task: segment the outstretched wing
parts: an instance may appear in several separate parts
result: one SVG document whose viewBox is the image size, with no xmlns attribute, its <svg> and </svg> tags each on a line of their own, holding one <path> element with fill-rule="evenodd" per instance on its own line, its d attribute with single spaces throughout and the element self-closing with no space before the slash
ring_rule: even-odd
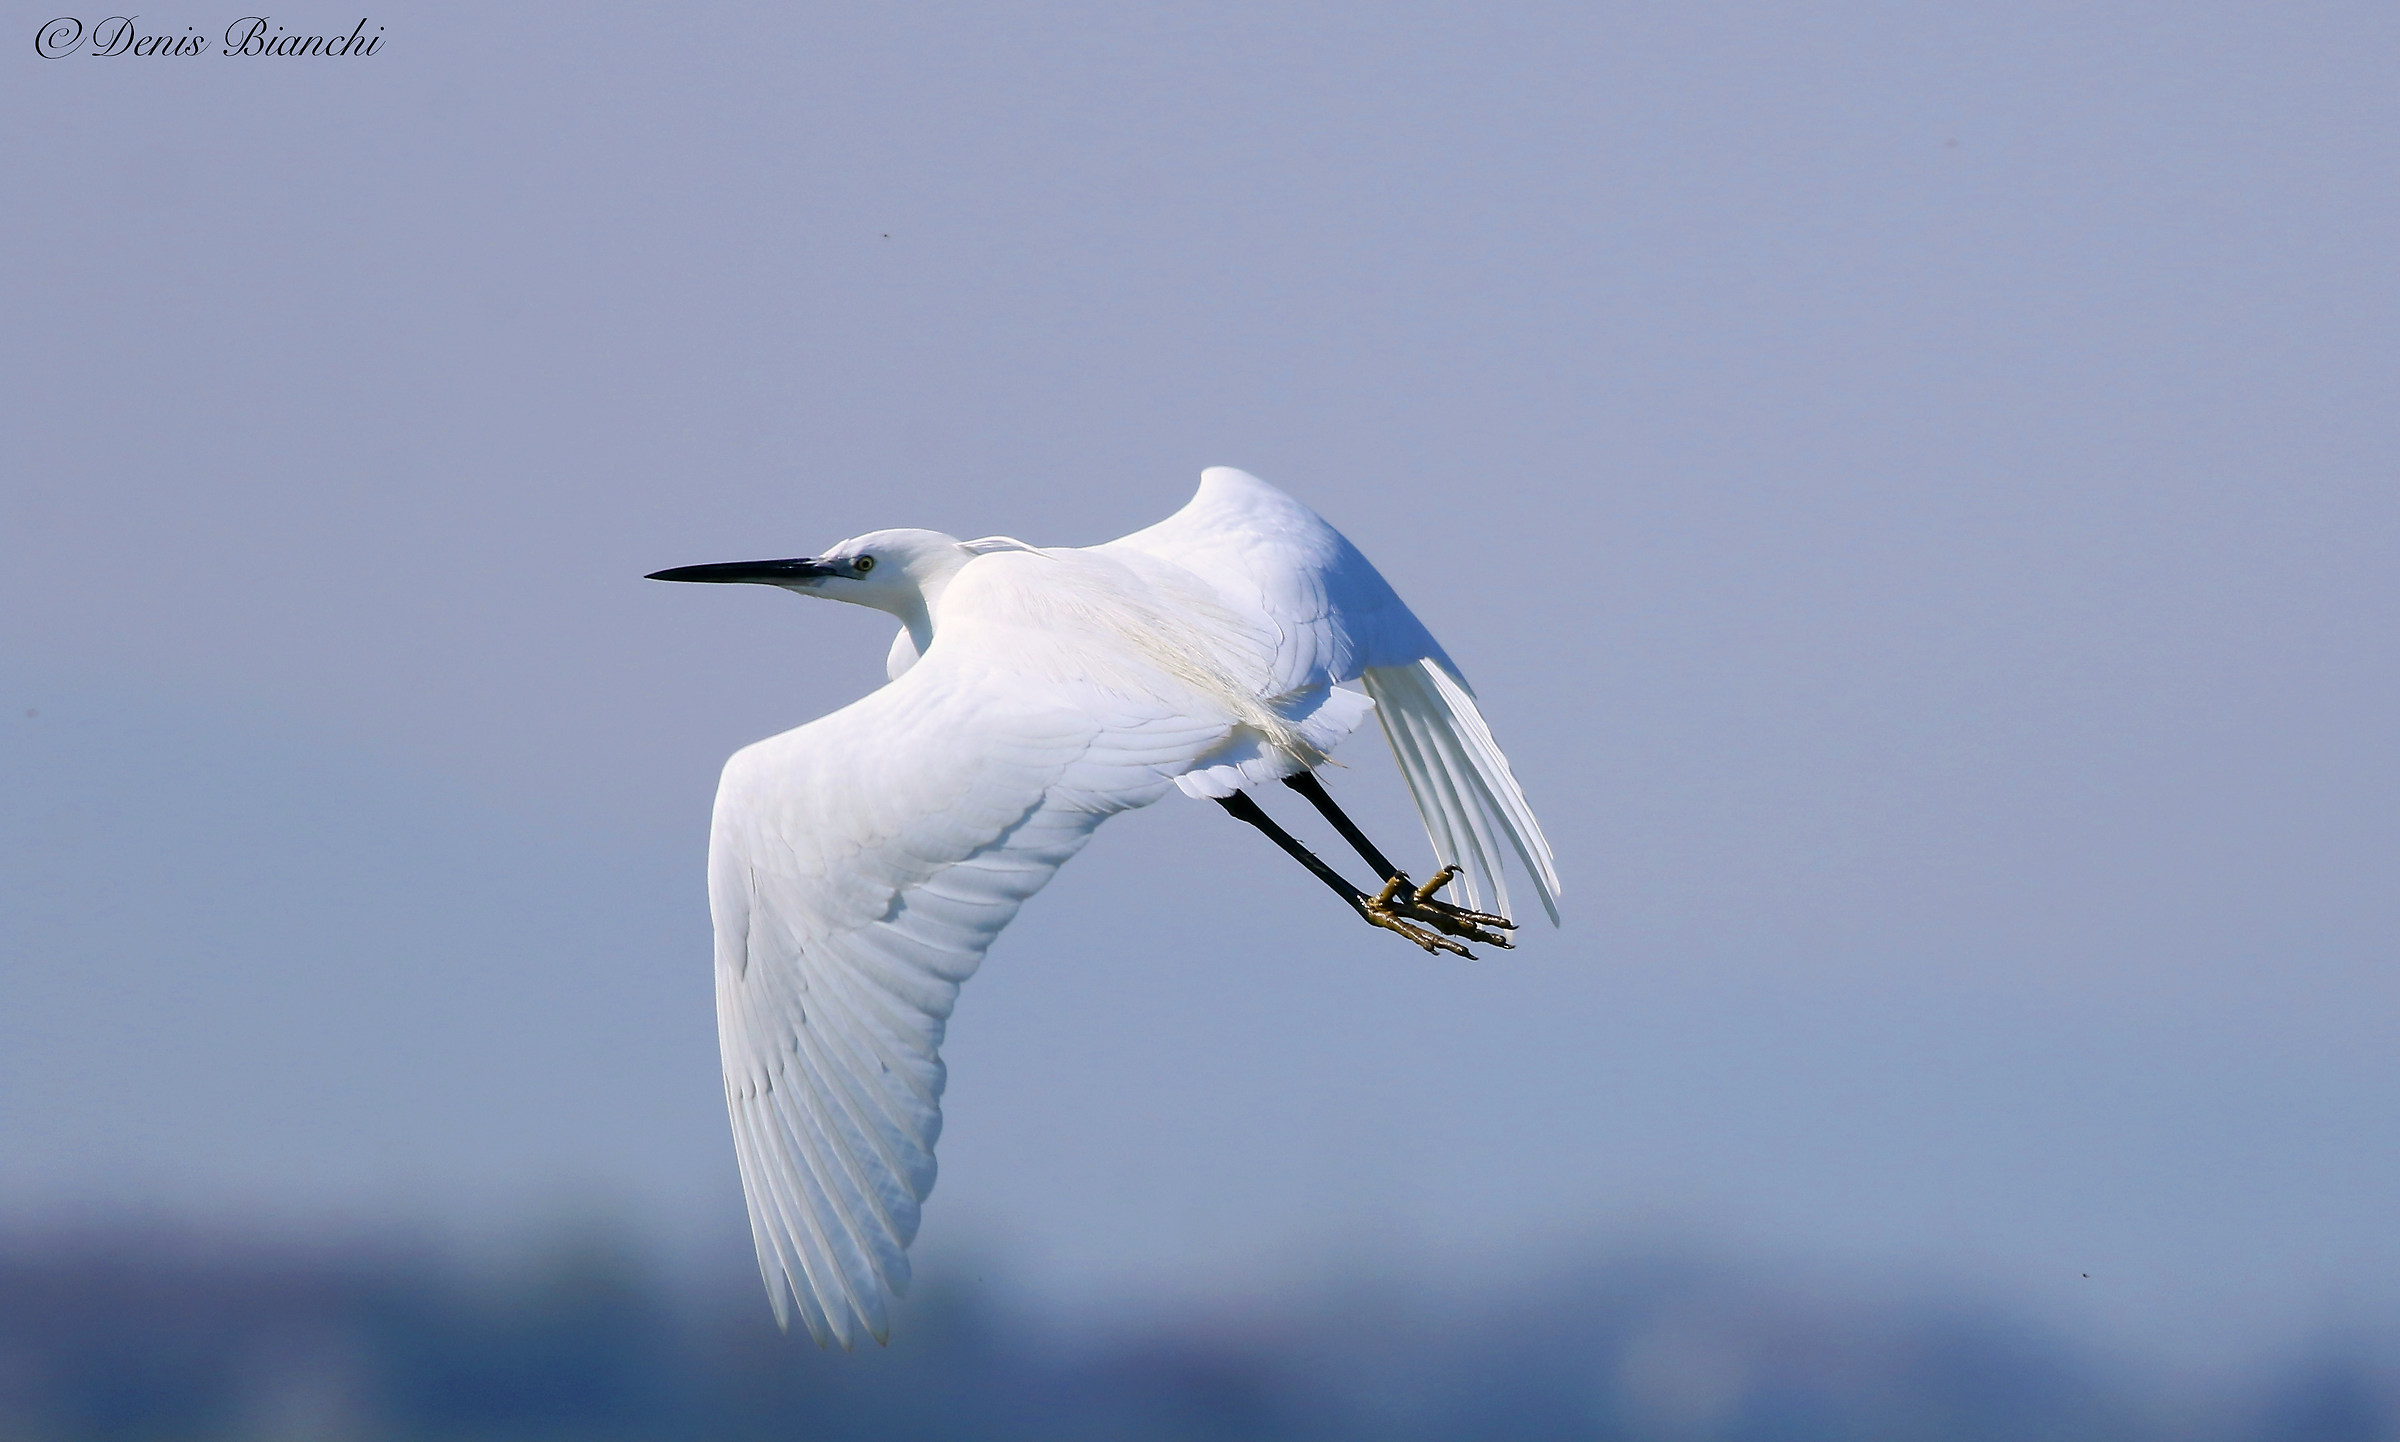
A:
<svg viewBox="0 0 2400 1442">
<path fill-rule="evenodd" d="M 726 766 L 713 817 L 710 870 L 720 1036 L 729 1109 L 760 1264 L 780 1323 L 796 1308 L 814 1337 L 850 1345 L 859 1326 L 880 1340 L 888 1334 L 883 1292 L 904 1293 L 910 1274 L 906 1252 L 933 1181 L 945 1073 L 938 1051 L 956 994 L 998 932 L 1108 815 L 1155 800 L 1196 755 L 1224 739 L 1225 723 L 1074 686 L 1033 684 L 936 647 L 904 677 L 841 711 L 738 752 Z"/>
<path fill-rule="evenodd" d="M 1275 659 L 1276 685 L 1284 691 L 1357 680 L 1376 703 L 1379 718 L 1440 861 L 1461 866 L 1460 885 L 1468 907 L 1509 910 L 1501 858 L 1517 855 L 1554 925 L 1559 884 L 1551 849 L 1456 665 L 1363 554 L 1312 510 L 1266 482 L 1230 467 L 1206 469 L 1193 501 L 1167 520 L 1095 549 L 1136 552 L 1180 565 L 1212 585 L 1227 605 L 1243 616 L 1262 618 L 1279 638 Z"/>
</svg>

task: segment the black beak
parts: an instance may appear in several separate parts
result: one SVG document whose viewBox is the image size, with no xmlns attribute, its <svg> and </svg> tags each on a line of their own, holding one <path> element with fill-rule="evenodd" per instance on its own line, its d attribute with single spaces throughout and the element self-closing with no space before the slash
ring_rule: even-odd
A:
<svg viewBox="0 0 2400 1442">
<path fill-rule="evenodd" d="M 848 574 L 848 567 L 811 558 L 704 564 L 673 568 L 650 574 L 647 579 L 679 582 L 785 584 L 806 579 Z"/>
</svg>

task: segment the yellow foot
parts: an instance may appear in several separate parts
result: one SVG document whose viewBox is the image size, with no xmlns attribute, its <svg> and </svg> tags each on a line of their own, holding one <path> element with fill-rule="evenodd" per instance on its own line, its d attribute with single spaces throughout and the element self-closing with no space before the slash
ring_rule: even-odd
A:
<svg viewBox="0 0 2400 1442">
<path fill-rule="evenodd" d="M 1397 933 L 1430 953 L 1446 951 L 1473 960 L 1473 954 L 1457 942 L 1425 926 L 1403 918 L 1394 907 L 1394 893 L 1401 883 L 1396 878 L 1376 897 L 1366 899 L 1362 904 L 1362 914 L 1370 924 Z M 1402 896 L 1397 899 L 1402 906 L 1408 905 L 1408 897 Z"/>
<path fill-rule="evenodd" d="M 1446 865 L 1425 884 L 1398 895 L 1400 914 L 1444 933 L 1509 949 L 1514 945 L 1499 930 L 1515 930 L 1515 922 L 1504 915 L 1471 910 L 1434 899 L 1434 894 L 1448 885 L 1460 874 L 1457 865 Z M 1403 876 L 1395 879 L 1403 889 L 1407 887 L 1407 878 Z"/>
<path fill-rule="evenodd" d="M 1362 904 L 1366 918 L 1371 924 L 1397 932 L 1430 952 L 1445 951 L 1472 959 L 1474 954 L 1450 938 L 1460 938 L 1510 949 L 1513 943 L 1493 927 L 1513 929 L 1515 923 L 1504 916 L 1468 910 L 1432 899 L 1433 894 L 1455 878 L 1458 868 L 1446 866 L 1422 887 L 1412 886 L 1405 874 L 1389 878 L 1379 893 Z"/>
</svg>

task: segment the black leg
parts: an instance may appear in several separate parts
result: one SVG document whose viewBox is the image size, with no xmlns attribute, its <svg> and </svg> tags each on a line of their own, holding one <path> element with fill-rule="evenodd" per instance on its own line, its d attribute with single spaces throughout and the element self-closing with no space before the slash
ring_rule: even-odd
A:
<svg viewBox="0 0 2400 1442">
<path fill-rule="evenodd" d="M 1312 772 L 1303 771 L 1284 779 L 1284 784 L 1307 799 L 1375 871 L 1379 879 L 1387 881 L 1403 875 L 1338 807 Z"/>
<path fill-rule="evenodd" d="M 1369 901 L 1373 909 L 1391 909 L 1445 933 L 1506 947 L 1512 944 L 1491 928 L 1514 929 L 1514 922 L 1503 916 L 1458 907 L 1434 898 L 1459 873 L 1456 866 L 1443 867 L 1424 886 L 1417 886 L 1406 874 L 1393 865 L 1338 806 L 1312 772 L 1303 771 L 1283 779 L 1286 786 L 1305 797 L 1379 875 L 1385 883 L 1382 895 Z"/>
<path fill-rule="evenodd" d="M 1345 902 L 1362 915 L 1366 915 L 1366 895 L 1347 881 L 1269 817 L 1247 793 L 1237 792 L 1232 796 L 1219 799 L 1219 804 L 1235 817 L 1257 828 L 1343 898 Z"/>
<path fill-rule="evenodd" d="M 1369 924 L 1398 933 L 1429 952 L 1446 951 L 1473 960 L 1473 954 L 1452 937 L 1461 937 L 1509 948 L 1510 941 L 1485 926 L 1513 927 L 1506 918 L 1463 910 L 1432 899 L 1432 894 L 1450 881 L 1456 869 L 1446 867 L 1425 886 L 1412 889 L 1407 877 L 1394 870 L 1317 786 L 1313 800 L 1367 858 L 1387 872 L 1380 891 L 1373 895 L 1360 891 L 1270 818 L 1252 797 L 1241 792 L 1218 800 L 1228 813 L 1261 831 L 1324 883 Z"/>
</svg>

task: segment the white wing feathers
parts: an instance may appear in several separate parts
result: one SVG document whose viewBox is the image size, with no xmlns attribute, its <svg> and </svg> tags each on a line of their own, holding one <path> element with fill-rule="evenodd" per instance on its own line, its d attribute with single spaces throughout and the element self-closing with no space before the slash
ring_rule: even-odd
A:
<svg viewBox="0 0 2400 1442">
<path fill-rule="evenodd" d="M 762 1267 L 780 1321 L 795 1305 L 814 1337 L 851 1344 L 855 1321 L 880 1340 L 887 1330 L 882 1291 L 905 1292 L 921 1201 L 933 1185 L 945 1071 L 937 1053 L 956 994 L 995 936 L 1109 813 L 1156 799 L 1174 771 L 1223 728 L 1170 723 L 1113 728 L 1062 708 L 1007 708 L 991 689 L 909 683 L 942 679 L 931 662 L 848 709 L 739 752 L 727 766 L 711 835 L 711 899 L 716 928 L 720 1036 L 730 1112 Z"/>
<path fill-rule="evenodd" d="M 795 1310 L 819 1341 L 888 1334 L 883 1291 L 904 1292 L 921 1203 L 933 1184 L 945 1073 L 938 1052 L 956 993 L 1000 930 L 1109 814 L 1155 801 L 1178 776 L 1241 745 L 1259 701 L 1230 706 L 1230 662 L 1180 654 L 1174 666 L 1077 630 L 1107 607 L 1057 609 L 1054 572 L 1071 557 L 985 556 L 953 580 L 935 643 L 897 680 L 837 713 L 739 751 L 725 768 L 712 825 L 710 876 L 726 1093 L 761 1267 L 780 1320 Z M 1327 706 L 1323 687 L 1275 719 L 1330 747 L 1365 711 Z M 1103 587 L 1119 567 L 1084 577 Z"/>
<path fill-rule="evenodd" d="M 1274 674 L 1281 688 L 1360 681 L 1374 703 L 1440 862 L 1462 867 L 1459 883 L 1469 908 L 1509 911 L 1501 861 L 1506 853 L 1518 856 L 1555 925 L 1559 882 L 1550 848 L 1456 665 L 1363 554 L 1313 511 L 1274 487 L 1237 469 L 1207 469 L 1195 499 L 1169 519 L 1104 546 L 1101 551 L 1133 550 L 1173 562 L 1211 583 L 1230 610 L 1259 619 L 1277 637 Z"/>
<path fill-rule="evenodd" d="M 1501 840 L 1520 861 L 1553 925 L 1559 924 L 1558 882 L 1552 850 L 1469 692 L 1437 660 L 1429 657 L 1405 666 L 1368 667 L 1361 676 L 1440 861 L 1461 866 L 1459 881 L 1467 908 L 1510 914 L 1502 864 Z"/>
<path fill-rule="evenodd" d="M 1094 549 L 1103 553 L 1137 552 L 1172 562 L 1211 585 L 1229 610 L 1263 627 L 1274 640 L 1274 686 L 1280 691 L 1353 680 L 1365 666 L 1402 664 L 1425 656 L 1448 657 L 1379 573 L 1347 539 L 1299 501 L 1242 471 L 1220 467 L 1204 471 L 1199 491 L 1183 509 L 1157 524 Z"/>
</svg>

